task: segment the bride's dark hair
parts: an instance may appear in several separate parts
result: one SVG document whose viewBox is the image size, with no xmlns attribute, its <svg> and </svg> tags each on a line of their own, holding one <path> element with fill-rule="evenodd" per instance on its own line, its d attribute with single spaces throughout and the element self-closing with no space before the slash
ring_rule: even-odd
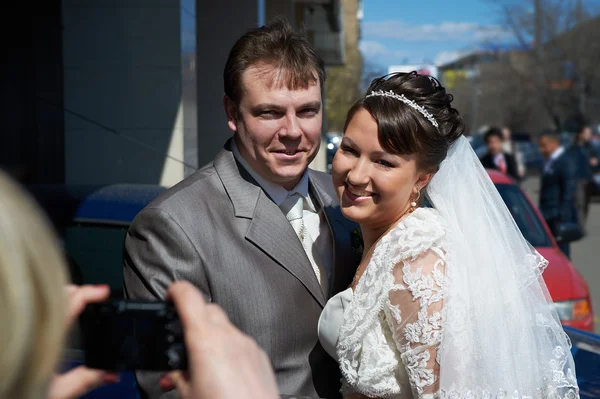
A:
<svg viewBox="0 0 600 399">
<path fill-rule="evenodd" d="M 426 118 L 416 110 L 401 101 L 394 98 L 379 96 L 365 97 L 356 102 L 352 108 L 348 111 L 344 131 L 357 111 L 361 109 L 367 110 L 375 120 L 378 126 L 378 136 L 380 144 L 386 151 L 396 154 L 417 154 L 420 169 L 434 172 L 438 170 L 440 164 L 445 158 L 449 148 L 462 134 L 464 130 L 464 124 L 457 110 L 451 107 L 453 96 L 447 93 L 445 89 L 438 80 L 432 77 L 419 74 L 413 71 L 409 73 L 394 73 L 373 80 L 367 90 L 367 94 L 376 91 L 391 91 L 415 102 L 426 110 L 434 117 L 438 124 L 438 129 Z"/>
</svg>

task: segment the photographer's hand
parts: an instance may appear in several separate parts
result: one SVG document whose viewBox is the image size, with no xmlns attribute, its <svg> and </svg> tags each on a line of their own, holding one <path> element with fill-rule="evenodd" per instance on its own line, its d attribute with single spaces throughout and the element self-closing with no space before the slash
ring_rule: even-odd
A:
<svg viewBox="0 0 600 399">
<path fill-rule="evenodd" d="M 80 366 L 65 373 L 55 375 L 51 382 L 48 397 L 51 399 L 73 399 L 78 398 L 93 389 L 102 385 L 117 382 L 119 378 L 117 374 L 99 370 L 93 370 L 84 366 Z M 109 298 L 109 288 L 106 286 L 78 286 L 70 285 L 67 287 L 68 303 L 68 308 L 65 323 L 65 328 L 68 332 L 75 321 L 88 304 L 103 301 Z"/>
<path fill-rule="evenodd" d="M 187 282 L 176 282 L 169 289 L 169 295 L 176 307 L 183 327 L 188 355 L 188 373 L 173 372 L 162 382 L 166 389 L 172 382 L 183 399 L 198 399 L 259 398 L 264 399 L 279 398 L 274 375 L 269 359 L 253 340 L 233 326 L 222 309 L 215 305 L 206 303 L 202 295 L 194 286 Z"/>
</svg>

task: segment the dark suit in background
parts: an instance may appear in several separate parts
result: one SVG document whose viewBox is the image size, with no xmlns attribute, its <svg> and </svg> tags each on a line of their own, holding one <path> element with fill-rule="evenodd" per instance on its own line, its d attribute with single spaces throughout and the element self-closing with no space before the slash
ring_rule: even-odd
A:
<svg viewBox="0 0 600 399">
<path fill-rule="evenodd" d="M 507 153 L 503 153 L 505 161 L 506 167 L 506 174 L 516 181 L 519 181 L 518 169 L 516 161 L 513 155 Z M 482 156 L 480 160 L 485 168 L 490 169 L 500 170 L 495 162 L 495 158 L 491 153 L 487 152 L 486 154 Z"/>
<path fill-rule="evenodd" d="M 591 194 L 593 189 L 593 171 L 589 160 L 596 155 L 592 145 L 589 142 L 581 145 L 573 144 L 568 151 L 575 159 L 577 163 L 578 182 L 576 194 L 576 203 L 579 221 L 582 227 L 585 228 L 589 211 L 589 206 L 591 198 Z"/>
<path fill-rule="evenodd" d="M 554 160 L 547 161 L 542 174 L 539 202 L 540 210 L 555 237 L 558 237 L 558 228 L 561 223 L 578 223 L 578 218 L 576 204 L 576 192 L 579 178 L 577 168 L 577 160 L 571 151 L 566 150 Z M 559 241 L 559 245 L 566 255 L 570 257 L 570 246 L 568 242 L 563 242 Z"/>
<path fill-rule="evenodd" d="M 140 299 L 163 299 L 170 284 L 176 280 L 189 280 L 204 293 L 208 300 L 221 306 L 236 327 L 252 337 L 271 359 L 281 394 L 332 398 L 339 397 L 340 375 L 338 364 L 325 352 L 318 341 L 317 330 L 318 319 L 327 299 L 350 285 L 361 256 L 360 251 L 351 249 L 352 232 L 358 225 L 345 219 L 341 213 L 330 175 L 309 170 L 310 194 L 324 210 L 333 238 L 333 273 L 329 293 L 324 293 L 298 236 L 282 211 L 235 159 L 228 143 L 211 164 L 198 171 L 164 193 L 145 208 L 135 219 L 127 235 L 125 246 L 124 279 L 126 297 Z M 137 378 L 144 396 L 152 398 L 177 398 L 175 391 L 162 395 L 158 384 L 159 373 L 137 372 Z"/>
</svg>

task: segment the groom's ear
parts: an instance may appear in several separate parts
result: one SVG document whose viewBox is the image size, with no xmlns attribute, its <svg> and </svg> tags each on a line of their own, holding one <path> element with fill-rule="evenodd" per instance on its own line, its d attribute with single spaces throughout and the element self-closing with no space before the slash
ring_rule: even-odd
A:
<svg viewBox="0 0 600 399">
<path fill-rule="evenodd" d="M 231 130 L 235 132 L 237 131 L 238 108 L 236 103 L 229 97 L 226 94 L 223 99 L 223 103 L 225 112 L 227 116 L 228 121 L 228 125 Z"/>
</svg>

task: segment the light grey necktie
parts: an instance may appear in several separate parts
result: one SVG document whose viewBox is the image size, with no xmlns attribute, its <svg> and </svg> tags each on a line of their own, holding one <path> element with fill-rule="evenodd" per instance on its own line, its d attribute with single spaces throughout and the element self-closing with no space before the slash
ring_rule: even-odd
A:
<svg viewBox="0 0 600 399">
<path fill-rule="evenodd" d="M 308 231 L 304 223 L 303 214 L 305 198 L 299 193 L 294 193 L 287 198 L 280 206 L 286 217 L 294 229 L 299 238 L 312 266 L 318 281 L 325 293 L 328 293 L 328 283 L 326 271 L 322 264 L 319 254 L 316 251 L 313 240 Z"/>
</svg>

